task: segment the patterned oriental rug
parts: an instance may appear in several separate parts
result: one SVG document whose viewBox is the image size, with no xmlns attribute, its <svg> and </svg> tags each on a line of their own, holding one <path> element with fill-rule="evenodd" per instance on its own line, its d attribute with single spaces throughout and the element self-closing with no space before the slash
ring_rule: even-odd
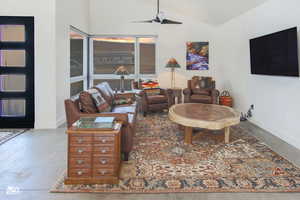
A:
<svg viewBox="0 0 300 200">
<path fill-rule="evenodd" d="M 231 132 L 231 140 L 229 144 L 224 144 L 224 134 L 215 132 L 204 134 L 192 143 L 194 145 L 185 145 L 183 142 L 183 132 L 178 125 L 171 122 L 168 118 L 166 114 L 153 114 L 146 117 L 147 118 L 140 117 L 137 129 L 137 133 L 134 143 L 134 148 L 130 156 L 130 161 L 123 162 L 120 181 L 118 185 L 63 185 L 64 176 L 62 176 L 54 187 L 51 192 L 68 192 L 72 193 L 85 192 L 114 193 L 160 193 L 183 192 L 300 192 L 300 169 L 295 166 L 285 159 L 274 152 L 263 143 L 254 138 L 251 133 L 239 126 L 232 127 Z"/>
<path fill-rule="evenodd" d="M 17 136 L 25 132 L 27 130 L 13 129 L 0 129 L 0 145 Z"/>
</svg>

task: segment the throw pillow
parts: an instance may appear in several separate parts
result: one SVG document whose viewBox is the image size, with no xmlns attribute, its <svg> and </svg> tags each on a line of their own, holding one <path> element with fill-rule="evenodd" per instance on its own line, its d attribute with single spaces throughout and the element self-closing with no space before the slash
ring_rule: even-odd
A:
<svg viewBox="0 0 300 200">
<path fill-rule="evenodd" d="M 95 104 L 98 111 L 98 112 L 102 113 L 100 112 L 109 112 L 111 111 L 111 107 L 105 100 L 101 95 L 97 89 L 89 89 L 88 91 L 91 95 L 93 99 Z"/>
<path fill-rule="evenodd" d="M 108 88 L 106 84 L 106 82 L 102 82 L 104 83 L 101 83 L 94 87 L 94 88 L 98 90 L 104 98 L 108 104 L 112 106 L 113 104 L 114 98 L 114 94 L 112 94 L 112 93 Z"/>
<path fill-rule="evenodd" d="M 85 91 L 84 91 L 80 93 L 79 97 L 79 101 L 82 112 L 87 113 L 97 113 L 98 111 L 98 110 L 90 93 Z"/>
</svg>

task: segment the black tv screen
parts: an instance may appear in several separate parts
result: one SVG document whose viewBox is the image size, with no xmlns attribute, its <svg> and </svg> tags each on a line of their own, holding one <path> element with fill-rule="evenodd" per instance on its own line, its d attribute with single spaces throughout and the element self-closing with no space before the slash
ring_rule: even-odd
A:
<svg viewBox="0 0 300 200">
<path fill-rule="evenodd" d="M 254 74 L 268 75 L 285 76 L 299 76 L 298 53 L 297 31 L 297 27 L 274 33 L 250 40 L 251 73 Z"/>
</svg>

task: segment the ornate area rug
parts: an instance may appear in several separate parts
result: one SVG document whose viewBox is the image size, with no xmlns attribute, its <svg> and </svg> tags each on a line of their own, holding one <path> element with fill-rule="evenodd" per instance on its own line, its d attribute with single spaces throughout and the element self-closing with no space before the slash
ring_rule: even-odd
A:
<svg viewBox="0 0 300 200">
<path fill-rule="evenodd" d="M 0 145 L 17 136 L 25 132 L 27 130 L 13 129 L 0 129 Z"/>
<path fill-rule="evenodd" d="M 300 192 L 300 169 L 295 166 L 274 152 L 263 143 L 254 138 L 251 133 L 239 126 L 232 127 L 231 132 L 231 139 L 229 144 L 224 144 L 224 136 L 222 132 L 216 132 L 204 134 L 193 142 L 193 145 L 187 145 L 183 143 L 183 130 L 169 120 L 166 114 L 153 114 L 139 120 L 133 150 L 130 155 L 130 162 L 123 162 L 120 182 L 116 185 L 63 185 L 64 176 L 62 176 L 52 190 L 52 192 L 75 192 L 126 193 L 159 193 L 182 192 Z"/>
</svg>

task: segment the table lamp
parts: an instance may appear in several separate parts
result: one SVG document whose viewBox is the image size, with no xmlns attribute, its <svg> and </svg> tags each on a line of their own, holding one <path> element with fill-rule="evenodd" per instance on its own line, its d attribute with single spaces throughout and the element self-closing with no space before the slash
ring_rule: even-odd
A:
<svg viewBox="0 0 300 200">
<path fill-rule="evenodd" d="M 175 88 L 175 68 L 179 68 L 182 66 L 180 66 L 175 58 L 171 58 L 168 62 L 166 66 L 164 67 L 169 68 L 171 68 L 171 88 Z"/>
<path fill-rule="evenodd" d="M 129 73 L 125 66 L 119 66 L 115 72 L 116 75 L 120 75 L 121 76 L 120 79 L 120 89 L 123 94 L 124 91 L 124 80 L 125 76 L 124 78 L 125 75 L 129 75 Z"/>
</svg>

